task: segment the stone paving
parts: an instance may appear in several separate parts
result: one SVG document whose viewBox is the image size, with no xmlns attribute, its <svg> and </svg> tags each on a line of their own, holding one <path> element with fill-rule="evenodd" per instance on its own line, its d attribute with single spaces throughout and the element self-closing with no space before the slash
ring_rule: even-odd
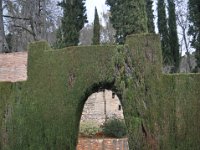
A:
<svg viewBox="0 0 200 150">
<path fill-rule="evenodd" d="M 126 138 L 116 139 L 108 138 L 100 139 L 84 138 L 79 138 L 77 148 L 76 150 L 129 150 L 128 145 L 128 139 Z"/>
</svg>

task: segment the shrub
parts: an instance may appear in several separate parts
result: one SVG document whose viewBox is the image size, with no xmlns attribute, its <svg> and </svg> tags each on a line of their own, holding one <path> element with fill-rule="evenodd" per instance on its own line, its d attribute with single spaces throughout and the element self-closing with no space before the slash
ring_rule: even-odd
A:
<svg viewBox="0 0 200 150">
<path fill-rule="evenodd" d="M 125 123 L 123 120 L 116 118 L 112 118 L 110 119 L 106 122 L 104 123 L 103 127 L 103 131 L 106 136 L 114 137 L 119 138 L 121 138 L 127 135 L 127 131 Z"/>
<path fill-rule="evenodd" d="M 98 124 L 96 122 L 92 121 L 83 121 L 85 122 L 81 122 L 80 125 L 80 129 L 79 133 L 84 136 L 88 136 L 91 137 L 95 135 L 97 133 L 102 131 Z"/>
</svg>

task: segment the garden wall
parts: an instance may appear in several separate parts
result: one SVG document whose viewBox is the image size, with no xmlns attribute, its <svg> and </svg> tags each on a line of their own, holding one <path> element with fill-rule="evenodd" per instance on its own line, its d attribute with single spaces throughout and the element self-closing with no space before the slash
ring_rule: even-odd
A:
<svg viewBox="0 0 200 150">
<path fill-rule="evenodd" d="M 200 81 L 200 75 L 196 74 L 182 75 L 183 74 L 171 75 L 163 75 L 161 72 L 161 52 L 159 39 L 157 35 L 146 34 L 129 36 L 125 46 L 110 46 L 70 47 L 59 50 L 53 50 L 44 42 L 38 42 L 30 45 L 28 53 L 28 81 L 12 83 L 6 82 L 0 82 L 0 129 L 1 142 L 0 149 L 7 150 L 27 150 L 44 149 L 75 150 L 78 140 L 78 132 L 80 119 L 84 104 L 89 95 L 102 89 L 108 89 L 114 91 L 118 96 L 121 102 L 128 133 L 129 146 L 130 150 L 154 149 L 169 150 L 177 149 L 184 150 L 196 150 L 200 149 L 199 141 L 200 117 L 200 106 L 199 102 L 200 95 L 199 91 Z"/>
<path fill-rule="evenodd" d="M 15 53 L 10 53 L 0 54 L 0 81 L 3 82 L 13 82 L 26 81 L 27 79 L 27 65 L 28 53 L 26 52 L 13 52 Z M 91 120 L 96 121 L 101 125 L 105 121 L 104 106 L 104 102 L 102 92 L 96 92 L 98 93 L 94 93 L 92 97 L 90 96 L 86 102 L 84 106 L 84 109 L 82 115 L 82 119 L 81 121 Z M 112 98 L 112 92 L 106 91 L 105 96 L 107 103 L 106 108 L 107 112 L 107 116 L 109 117 L 113 116 L 114 113 L 117 118 L 123 118 L 123 112 L 122 110 L 118 110 L 120 104 L 120 106 L 121 106 L 120 102 L 117 96 L 114 98 Z"/>
</svg>

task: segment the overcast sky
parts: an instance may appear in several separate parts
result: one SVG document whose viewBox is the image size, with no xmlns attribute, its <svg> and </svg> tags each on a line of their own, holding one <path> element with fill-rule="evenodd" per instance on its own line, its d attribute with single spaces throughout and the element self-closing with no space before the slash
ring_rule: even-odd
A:
<svg viewBox="0 0 200 150">
<path fill-rule="evenodd" d="M 97 8 L 99 16 L 101 16 L 102 12 L 105 12 L 109 9 L 108 6 L 105 5 L 105 1 L 107 0 L 86 0 L 87 15 L 89 23 L 92 23 L 94 19 L 94 15 L 95 5 Z"/>
</svg>

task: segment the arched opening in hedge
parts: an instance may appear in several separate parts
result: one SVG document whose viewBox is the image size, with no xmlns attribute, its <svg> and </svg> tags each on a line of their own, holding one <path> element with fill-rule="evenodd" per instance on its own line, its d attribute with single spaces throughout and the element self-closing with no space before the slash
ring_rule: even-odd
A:
<svg viewBox="0 0 200 150">
<path fill-rule="evenodd" d="M 123 107 L 120 99 L 121 95 L 119 91 L 114 88 L 113 88 L 112 84 L 102 84 L 99 86 L 94 86 L 93 89 L 90 89 L 91 92 L 85 94 L 89 95 L 84 102 L 80 118 L 79 125 L 79 133 L 78 137 L 77 150 L 90 146 L 89 149 L 94 149 L 94 146 L 100 148 L 103 146 L 104 148 L 109 146 L 114 148 L 114 147 L 118 148 L 115 146 L 123 147 L 125 150 L 128 149 L 128 145 L 127 130 L 124 118 L 123 111 Z M 113 146 L 111 143 L 110 145 L 105 141 L 107 140 L 113 140 L 109 142 L 113 143 Z"/>
<path fill-rule="evenodd" d="M 93 127 L 102 127 L 104 123 L 110 119 L 114 119 L 124 120 L 123 111 L 121 104 L 117 95 L 115 95 L 115 93 L 110 90 L 104 89 L 104 90 L 97 92 L 96 92 L 89 96 L 87 100 L 84 105 L 84 109 L 83 109 L 81 118 L 80 123 L 79 133 L 84 134 L 90 136 L 94 136 L 95 133 L 102 132 L 95 129 L 93 130 L 95 131 L 90 131 L 93 133 L 87 133 L 87 126 L 89 125 L 93 125 Z"/>
</svg>

